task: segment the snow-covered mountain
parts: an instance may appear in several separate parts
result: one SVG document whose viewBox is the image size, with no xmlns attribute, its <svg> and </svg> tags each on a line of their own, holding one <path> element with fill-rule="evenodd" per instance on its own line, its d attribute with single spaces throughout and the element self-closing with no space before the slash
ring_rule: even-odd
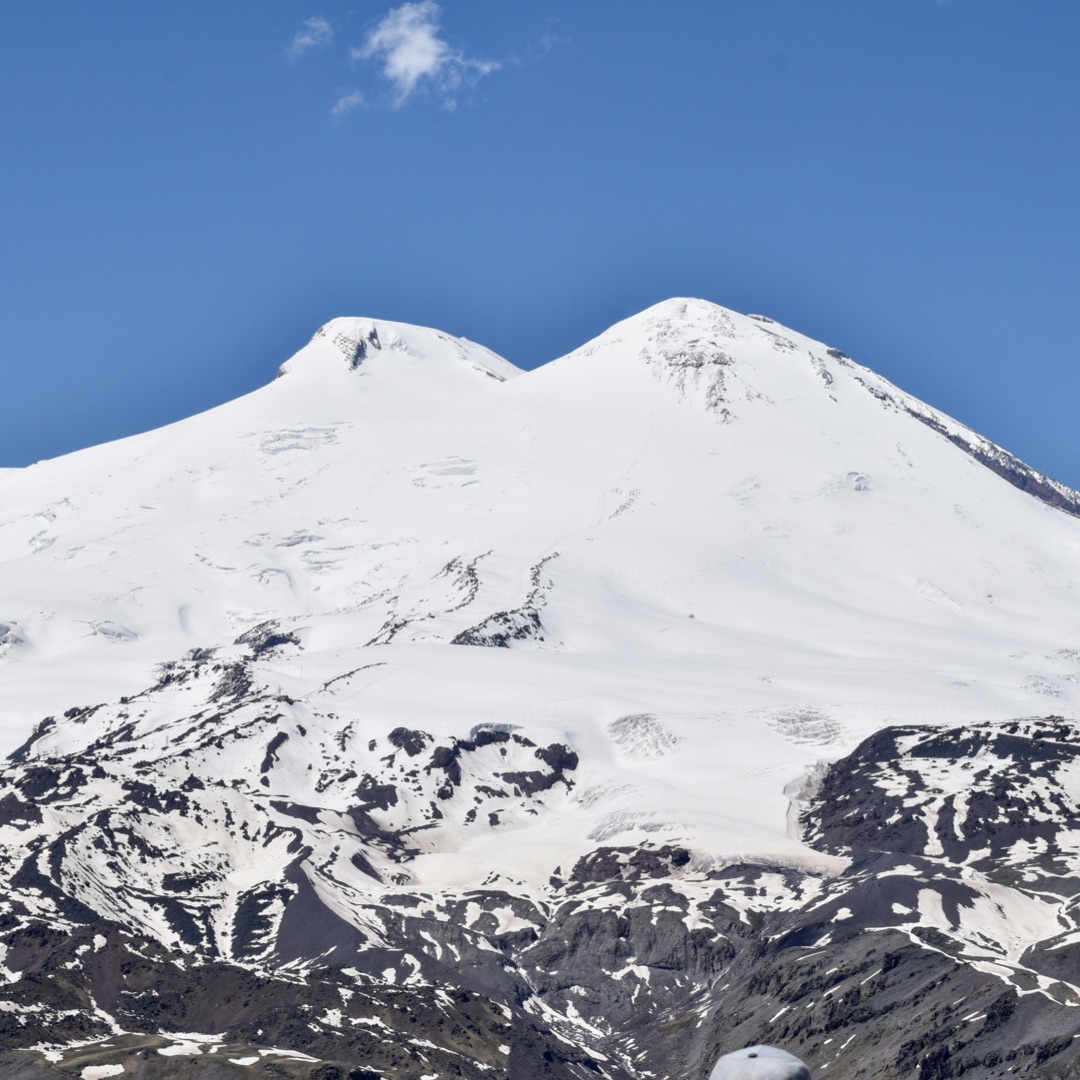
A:
<svg viewBox="0 0 1080 1080">
<path fill-rule="evenodd" d="M 17 1048 L 106 1039 L 109 1047 L 51 1052 L 63 1069 L 105 1068 L 137 1052 L 185 1069 L 217 1047 L 233 1070 L 358 1068 L 385 1077 L 460 1075 L 662 1077 L 665 1060 L 704 1076 L 726 1038 L 776 1042 L 780 1027 L 814 1066 L 847 1077 L 873 1059 L 903 1074 L 995 1076 L 1068 1060 L 1080 985 L 1069 958 L 1080 935 L 1074 726 L 1060 719 L 1013 721 L 1043 713 L 1075 714 L 1080 687 L 1080 497 L 831 348 L 771 322 L 694 299 L 651 307 L 547 367 L 524 373 L 480 346 L 432 330 L 362 318 L 329 322 L 261 391 L 166 428 L 0 475 L 0 738 L 9 757 L 0 788 L 4 1044 Z M 885 977 L 924 982 L 933 1022 Z M 160 1031 L 198 1033 L 167 1046 Z"/>
</svg>

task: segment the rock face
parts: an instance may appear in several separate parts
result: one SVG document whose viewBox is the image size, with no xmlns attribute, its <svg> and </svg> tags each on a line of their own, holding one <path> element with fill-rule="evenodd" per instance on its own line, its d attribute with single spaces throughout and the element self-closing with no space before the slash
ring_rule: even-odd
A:
<svg viewBox="0 0 1080 1080">
<path fill-rule="evenodd" d="M 424 1077 L 704 1077 L 722 1050 L 763 1041 L 785 1046 L 830 1075 L 848 1077 L 1057 1076 L 1080 1064 L 1077 894 L 1080 728 L 1055 716 L 963 727 L 884 728 L 827 769 L 801 803 L 804 836 L 816 849 L 847 860 L 846 870 L 830 875 L 750 862 L 703 868 L 687 849 L 600 845 L 541 889 L 502 883 L 438 893 L 407 885 L 422 842 L 453 814 L 497 820 L 527 813 L 574 788 L 579 756 L 565 744 L 540 745 L 518 731 L 481 726 L 462 739 L 440 742 L 422 730 L 389 731 L 372 772 L 320 780 L 345 791 L 346 812 L 288 802 L 262 787 L 302 735 L 281 739 L 287 701 L 220 693 L 246 684 L 242 664 L 203 656 L 170 668 L 147 699 L 194 678 L 219 705 L 210 716 L 198 711 L 168 732 L 170 783 L 139 763 L 150 733 L 139 730 L 137 701 L 70 718 L 110 728 L 78 755 L 52 756 L 28 747 L 3 772 L 3 965 L 0 1036 L 11 1076 L 37 1076 L 39 1058 L 13 1053 L 31 1046 L 81 1045 L 58 1054 L 63 1068 L 125 1063 L 143 1075 L 206 1075 L 211 1066 L 253 1075 Z M 208 749 L 253 762 L 250 777 L 226 786 L 201 781 Z M 325 888 L 334 876 L 355 899 L 349 910 Z"/>
<path fill-rule="evenodd" d="M 165 430 L 0 476 L 0 1080 L 48 1075 L 341 1080 L 464 1078 L 704 1080 L 720 1054 L 758 1043 L 785 1047 L 827 1078 L 1066 1076 L 1080 1072 L 1078 740 L 1069 712 L 1080 708 L 1080 498 L 832 349 L 770 322 L 696 301 L 667 301 L 543 369 L 525 374 L 478 346 L 436 331 L 353 318 L 327 324 L 266 389 Z"/>
</svg>

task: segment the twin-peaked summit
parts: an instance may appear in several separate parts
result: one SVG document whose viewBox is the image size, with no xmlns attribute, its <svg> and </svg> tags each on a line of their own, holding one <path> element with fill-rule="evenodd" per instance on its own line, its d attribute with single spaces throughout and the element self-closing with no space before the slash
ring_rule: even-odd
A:
<svg viewBox="0 0 1080 1080">
<path fill-rule="evenodd" d="M 805 392 L 804 374 L 828 389 L 836 366 L 854 367 L 843 354 L 784 328 L 763 316 L 744 316 L 703 300 L 672 298 L 619 323 L 565 357 L 534 372 L 542 383 L 554 378 L 567 383 L 567 396 L 584 388 L 579 381 L 607 377 L 615 383 L 607 392 L 632 384 L 635 375 L 650 373 L 654 382 L 671 383 L 682 396 L 698 397 L 703 405 L 726 421 L 733 419 L 733 403 L 789 400 Z M 474 389 L 484 378 L 501 382 L 526 373 L 477 343 L 428 328 L 367 318 L 336 318 L 318 329 L 310 342 L 280 368 L 279 374 L 341 385 L 345 371 L 361 377 L 366 394 L 388 386 L 424 397 Z"/>
<path fill-rule="evenodd" d="M 662 407 L 657 385 L 666 386 L 676 399 L 692 402 L 721 421 L 730 424 L 744 414 L 770 429 L 774 423 L 759 417 L 779 408 L 788 447 L 797 455 L 807 427 L 832 428 L 834 440 L 871 425 L 887 410 L 916 420 L 1016 487 L 1071 514 L 1080 514 L 1080 495 L 1030 468 L 1002 448 L 904 392 L 838 350 L 793 331 L 762 315 L 742 315 L 704 300 L 673 297 L 619 323 L 565 357 L 528 374 L 479 344 L 428 328 L 364 318 L 337 318 L 319 328 L 309 344 L 283 365 L 277 374 L 293 376 L 284 393 L 301 397 L 300 380 L 334 399 L 348 386 L 354 392 L 424 400 L 466 393 L 525 374 L 530 375 L 513 395 L 553 402 L 567 412 L 600 404 L 606 412 Z M 493 398 L 493 409 L 508 407 L 506 402 Z"/>
<path fill-rule="evenodd" d="M 428 400 L 486 392 L 478 409 L 441 417 L 437 424 L 454 433 L 480 417 L 496 430 L 520 424 L 523 412 L 573 426 L 575 415 L 602 416 L 619 428 L 646 419 L 654 429 L 660 415 L 679 416 L 679 424 L 694 423 L 685 407 L 728 426 L 742 419 L 734 450 L 745 460 L 757 436 L 776 442 L 785 467 L 794 468 L 823 436 L 841 449 L 867 437 L 886 445 L 894 432 L 916 431 L 910 420 L 930 429 L 935 435 L 1018 488 L 1072 514 L 1080 513 L 1078 494 L 1035 471 L 993 443 L 898 388 L 841 352 L 759 315 L 742 315 L 704 300 L 677 298 L 659 303 L 619 323 L 562 358 L 527 373 L 479 344 L 429 328 L 365 318 L 336 318 L 318 329 L 311 342 L 280 367 L 279 376 L 291 376 L 283 386 L 260 390 L 250 398 L 272 414 L 271 395 L 297 408 L 321 397 L 323 405 L 352 419 L 395 402 L 421 415 Z M 387 427 L 400 419 L 393 408 L 381 418 Z M 517 383 L 494 394 L 492 384 Z M 226 418 L 237 403 L 220 410 Z"/>
<path fill-rule="evenodd" d="M 499 998 L 489 1062 L 461 1074 L 537 1077 L 538 1045 L 584 1045 L 591 1058 L 541 1078 L 631 1080 L 668 1070 L 710 1007 L 726 1025 L 760 992 L 760 1021 L 731 1036 L 732 1046 L 790 1033 L 827 1064 L 852 1041 L 836 1024 L 870 1024 L 863 1003 L 876 993 L 878 1058 L 909 1074 L 915 1041 L 894 1048 L 898 1002 L 923 1002 L 907 978 L 927 960 L 967 974 L 933 991 L 952 1031 L 1001 1005 L 1000 979 L 1056 1002 L 1075 1002 L 1072 898 L 1053 891 L 1080 867 L 1073 849 L 1048 862 L 1042 844 L 1075 834 L 1069 784 L 1077 742 L 1074 723 L 1009 718 L 1080 710 L 1080 521 L 1076 495 L 832 349 L 762 318 L 677 299 L 625 320 L 564 358 L 529 373 L 444 332 L 369 319 L 332 320 L 262 390 L 164 429 L 0 475 L 0 753 L 0 887 L 8 929 L 0 935 L 0 1003 L 21 1046 L 47 1021 L 86 1039 L 69 999 L 40 994 L 49 974 L 83 982 L 85 1010 L 113 1009 L 118 1030 L 235 1031 L 318 1055 L 358 1046 L 370 1001 L 449 986 Z M 1032 774 L 997 852 L 973 862 L 955 841 L 982 804 L 1012 805 L 999 786 L 1019 765 Z M 406 1080 L 457 1070 L 422 1057 L 474 1013 L 467 994 L 459 1010 L 404 1035 L 418 1055 L 380 1074 Z M 280 997 L 242 990 L 235 971 L 289 972 Z M 983 1059 L 1029 1038 L 1023 1003 Z M 1057 1014 L 1030 1057 L 1071 1045 L 1072 1027 Z M 258 1001 L 261 1012 L 193 1013 L 185 1003 Z M 49 971 L 35 982 L 43 922 L 59 929 Z M 160 955 L 176 983 L 134 965 L 121 993 L 111 973 Z M 901 822 L 882 838 L 851 832 L 852 805 L 860 822 Z M 196 960 L 223 975 L 195 992 L 187 980 Z M 299 1004 L 293 995 L 321 978 L 348 979 Z M 882 745 L 901 755 L 902 785 L 881 762 Z M 363 1052 L 394 1043 L 384 1018 Z M 100 919 L 141 943 L 124 952 Z M 812 792 L 821 759 L 837 763 Z"/>
<path fill-rule="evenodd" d="M 718 693 L 738 707 L 852 709 L 871 700 L 897 719 L 923 709 L 954 683 L 960 700 L 999 716 L 1031 711 L 1044 691 L 1070 703 L 1078 685 L 1045 657 L 1079 645 L 1072 618 L 1080 580 L 1080 527 L 1077 496 L 838 352 L 760 316 L 743 316 L 704 301 L 677 298 L 624 320 L 564 358 L 526 373 L 475 343 L 431 329 L 365 318 L 334 319 L 281 368 L 281 377 L 252 394 L 166 428 L 0 475 L 0 659 L 12 668 L 0 691 L 13 746 L 43 713 L 71 705 L 71 686 L 89 678 L 96 699 L 140 689 L 150 668 L 194 648 L 228 643 L 270 618 L 304 629 L 307 648 L 441 647 L 495 643 L 549 657 L 583 653 L 633 664 L 642 681 L 633 708 L 659 708 L 668 681 L 650 682 L 650 666 L 680 655 L 705 680 L 685 707 L 695 714 Z"/>
</svg>

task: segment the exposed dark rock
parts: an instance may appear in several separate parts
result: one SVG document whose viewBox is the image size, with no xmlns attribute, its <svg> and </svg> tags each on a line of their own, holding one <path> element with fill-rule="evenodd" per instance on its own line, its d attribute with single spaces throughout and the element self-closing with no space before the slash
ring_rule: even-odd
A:
<svg viewBox="0 0 1080 1080">
<path fill-rule="evenodd" d="M 23 801 L 13 792 L 7 792 L 0 800 L 0 825 L 7 825 L 26 826 L 32 823 L 40 823 L 42 819 L 41 812 L 38 806 L 32 802 Z"/>
<path fill-rule="evenodd" d="M 690 854 L 686 849 L 665 847 L 653 850 L 624 847 L 603 847 L 578 860 L 570 872 L 570 880 L 577 882 L 639 881 L 643 879 L 661 879 L 670 876 L 674 870 L 683 868 L 690 862 Z"/>
<path fill-rule="evenodd" d="M 213 664 L 213 672 L 221 672 L 209 699 L 212 703 L 228 699 L 239 700 L 252 689 L 253 681 L 247 662 L 236 661 L 223 664 Z"/>
<path fill-rule="evenodd" d="M 372 775 L 365 775 L 356 791 L 357 797 L 361 799 L 364 809 L 376 808 L 383 810 L 387 810 L 398 803 L 397 787 L 391 783 L 379 783 Z"/>
<path fill-rule="evenodd" d="M 425 732 L 398 727 L 392 730 L 388 735 L 388 739 L 395 748 L 404 750 L 408 756 L 413 757 L 423 752 L 427 744 L 432 741 L 432 736 Z"/>
<path fill-rule="evenodd" d="M 247 1077 L 331 1080 L 365 1069 L 391 1080 L 441 1076 L 629 1080 L 674 1074 L 703 1080 L 720 1050 L 759 1041 L 780 1043 L 837 1078 L 1065 1076 L 1080 1070 L 1074 983 L 1080 947 L 1071 940 L 1080 885 L 1064 853 L 1080 822 L 1070 778 L 1080 749 L 1077 726 L 1055 717 L 948 728 L 894 727 L 877 733 L 823 773 L 802 812 L 806 835 L 820 850 L 845 857 L 848 869 L 829 878 L 754 861 L 720 866 L 680 845 L 601 846 L 554 873 L 545 896 L 525 896 L 493 877 L 491 887 L 432 896 L 412 883 L 410 864 L 452 820 L 476 830 L 508 827 L 574 781 L 578 753 L 563 742 L 540 746 L 510 725 L 481 725 L 460 739 L 395 728 L 386 757 L 347 758 L 359 741 L 348 724 L 340 729 L 341 758 L 312 776 L 312 802 L 327 792 L 325 805 L 304 805 L 195 776 L 161 786 L 143 765 L 128 766 L 137 719 L 116 708 L 91 749 L 76 757 L 11 762 L 0 774 L 0 819 L 21 842 L 0 907 L 1 962 L 16 978 L 0 982 L 0 1048 L 104 1038 L 109 1032 L 92 1002 L 145 1042 L 121 1052 L 137 1078 L 180 1075 L 205 1080 L 205 1068 L 233 1069 L 228 1056 L 260 1058 Z M 1062 897 L 1060 935 L 1031 945 L 1011 976 L 978 971 L 967 958 L 995 943 L 968 930 L 969 914 L 993 902 L 985 882 L 1033 897 Z M 225 753 L 240 747 L 269 773 L 286 741 L 263 696 L 246 694 L 176 725 L 175 761 L 184 762 L 184 743 Z M 284 867 L 220 907 L 228 866 L 212 850 L 170 851 L 170 821 L 201 827 Z M 81 868 L 86 851 L 110 873 L 133 910 L 164 926 L 162 942 L 95 912 L 103 898 Z M 255 1050 L 185 1059 L 169 1074 L 156 1032 L 202 1030 Z M 365 897 L 356 924 L 325 903 L 322 882 L 345 879 Z M 266 1046 L 287 1047 L 317 1060 L 263 1059 Z M 105 1046 L 65 1071 L 115 1060 Z M 326 831 L 338 831 L 333 856 L 313 853 Z M 56 812 L 72 815 L 66 830 L 42 833 Z M 7 1058 L 32 1078 L 39 1058 Z M 89 806 L 104 778 L 110 800 Z"/>
<path fill-rule="evenodd" d="M 288 741 L 289 737 L 288 733 L 279 731 L 272 738 L 266 748 L 265 754 L 260 767 L 260 772 L 264 774 L 268 772 L 276 763 L 278 750 Z"/>
<path fill-rule="evenodd" d="M 906 406 L 905 412 L 938 433 L 978 462 L 1020 490 L 1054 507 L 1074 516 L 1080 516 L 1080 493 L 1036 471 L 1004 449 L 972 433 L 969 437 L 949 429 L 933 414 Z"/>
<path fill-rule="evenodd" d="M 543 629 L 539 612 L 535 610 L 518 609 L 513 611 L 498 611 L 479 624 L 461 632 L 452 638 L 451 644 L 507 648 L 514 641 L 543 640 Z"/>
<path fill-rule="evenodd" d="M 276 651 L 287 645 L 301 646 L 300 640 L 296 633 L 283 631 L 278 623 L 273 620 L 269 620 L 253 627 L 237 638 L 233 644 L 248 646 L 253 657 L 259 657 Z"/>
</svg>

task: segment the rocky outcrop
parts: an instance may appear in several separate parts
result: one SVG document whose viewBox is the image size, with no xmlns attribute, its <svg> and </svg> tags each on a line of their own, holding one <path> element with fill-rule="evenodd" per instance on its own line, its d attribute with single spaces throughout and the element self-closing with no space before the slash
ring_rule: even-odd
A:
<svg viewBox="0 0 1080 1080">
<path fill-rule="evenodd" d="M 511 725 L 478 725 L 464 737 L 447 739 L 400 726 L 368 741 L 364 767 L 323 764 L 308 804 L 274 793 L 276 775 L 312 754 L 290 700 L 244 686 L 245 656 L 206 651 L 166 668 L 144 698 L 71 711 L 65 722 L 98 724 L 85 752 L 40 754 L 49 726 L 0 772 L 0 964 L 0 1076 L 36 1078 L 47 1064 L 26 1047 L 49 1047 L 61 1073 L 120 1063 L 139 1076 L 348 1078 L 438 1076 L 634 1080 L 676 1074 L 704 1078 L 721 1050 L 757 1042 L 785 1045 L 827 1075 L 845 1078 L 1067 1076 L 1080 1065 L 1076 953 L 1080 818 L 1075 785 L 1080 729 L 1058 716 L 946 728 L 893 727 L 878 732 L 820 774 L 802 807 L 801 825 L 811 845 L 848 863 L 836 876 L 751 861 L 721 866 L 672 844 L 602 845 L 552 876 L 543 894 L 509 883 L 437 893 L 412 884 L 410 863 L 448 821 L 490 829 L 574 791 L 579 754 L 565 742 L 539 743 Z M 174 723 L 166 755 L 149 764 L 138 701 L 204 684 L 207 705 Z M 253 762 L 250 779 L 224 783 L 201 764 L 224 749 Z M 655 717 L 633 715 L 613 725 L 647 746 L 659 745 Z M 280 630 L 263 625 L 236 648 L 279 647 Z M 354 907 L 327 904 L 332 880 L 345 883 Z"/>
</svg>

